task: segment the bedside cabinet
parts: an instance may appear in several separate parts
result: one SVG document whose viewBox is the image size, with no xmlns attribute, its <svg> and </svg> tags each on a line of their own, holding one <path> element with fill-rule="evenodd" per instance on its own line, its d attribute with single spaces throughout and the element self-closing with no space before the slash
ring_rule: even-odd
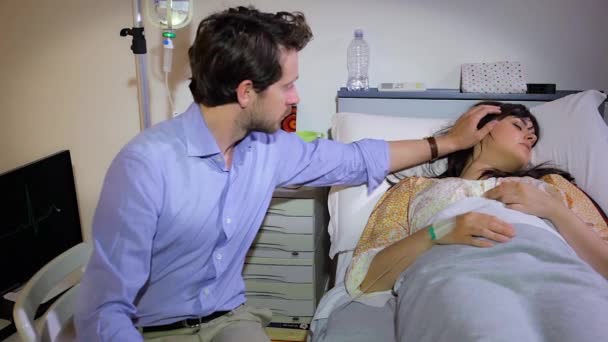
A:
<svg viewBox="0 0 608 342">
<path fill-rule="evenodd" d="M 310 323 L 318 302 L 327 289 L 329 277 L 328 249 L 329 241 L 327 230 L 328 219 L 327 206 L 326 207 L 328 188 L 308 188 L 303 187 L 295 189 L 276 189 L 264 221 L 247 255 L 244 267 L 243 274 L 246 285 L 246 300 L 248 305 L 270 308 L 273 312 L 272 322 L 281 323 Z"/>
</svg>

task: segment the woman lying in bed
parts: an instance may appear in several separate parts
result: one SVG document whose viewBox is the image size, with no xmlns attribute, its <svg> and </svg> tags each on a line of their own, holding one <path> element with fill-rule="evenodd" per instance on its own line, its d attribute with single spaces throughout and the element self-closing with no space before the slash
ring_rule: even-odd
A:
<svg viewBox="0 0 608 342">
<path fill-rule="evenodd" d="M 470 149 L 448 156 L 448 170 L 436 178 L 411 177 L 402 180 L 387 191 L 372 213 L 354 254 L 346 279 L 347 289 L 354 298 L 364 293 L 391 290 L 397 296 L 396 333 L 399 340 L 418 341 L 470 341 L 486 338 L 492 341 L 589 341 L 608 340 L 608 228 L 601 214 L 587 196 L 570 182 L 571 176 L 564 171 L 541 166 L 527 169 L 533 148 L 540 134 L 536 119 L 523 105 L 487 103 L 501 106 L 501 113 L 494 118 L 500 121 L 479 144 Z"/>
</svg>

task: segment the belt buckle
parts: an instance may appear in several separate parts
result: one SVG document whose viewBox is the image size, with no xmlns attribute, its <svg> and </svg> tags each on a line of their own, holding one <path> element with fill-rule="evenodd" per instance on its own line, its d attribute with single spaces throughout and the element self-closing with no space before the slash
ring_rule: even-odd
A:
<svg viewBox="0 0 608 342">
<path fill-rule="evenodd" d="M 201 317 L 197 317 L 196 320 L 198 320 L 198 322 L 192 325 L 188 323 L 188 319 L 184 320 L 183 323 L 184 328 L 188 328 L 192 329 L 196 328 L 196 331 L 193 333 L 198 333 L 196 332 L 200 331 L 202 323 L 202 319 Z"/>
</svg>

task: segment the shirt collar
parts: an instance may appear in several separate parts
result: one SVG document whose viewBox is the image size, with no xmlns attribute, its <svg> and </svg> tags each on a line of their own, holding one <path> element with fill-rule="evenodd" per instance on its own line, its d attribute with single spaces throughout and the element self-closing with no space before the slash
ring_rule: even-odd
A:
<svg viewBox="0 0 608 342">
<path fill-rule="evenodd" d="M 183 119 L 182 123 L 185 134 L 186 143 L 188 156 L 201 157 L 205 157 L 215 155 L 220 153 L 220 150 L 214 137 L 208 127 L 201 112 L 200 107 L 197 103 L 192 103 L 182 115 Z"/>
</svg>

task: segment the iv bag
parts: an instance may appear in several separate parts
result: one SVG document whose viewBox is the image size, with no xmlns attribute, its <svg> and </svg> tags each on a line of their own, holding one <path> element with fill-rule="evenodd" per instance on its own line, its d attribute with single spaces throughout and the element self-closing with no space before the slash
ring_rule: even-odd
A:
<svg viewBox="0 0 608 342">
<path fill-rule="evenodd" d="M 176 29 L 182 28 L 188 24 L 192 17 L 192 4 L 190 0 L 146 0 L 147 14 L 150 21 L 156 25 L 163 28 Z"/>
</svg>

